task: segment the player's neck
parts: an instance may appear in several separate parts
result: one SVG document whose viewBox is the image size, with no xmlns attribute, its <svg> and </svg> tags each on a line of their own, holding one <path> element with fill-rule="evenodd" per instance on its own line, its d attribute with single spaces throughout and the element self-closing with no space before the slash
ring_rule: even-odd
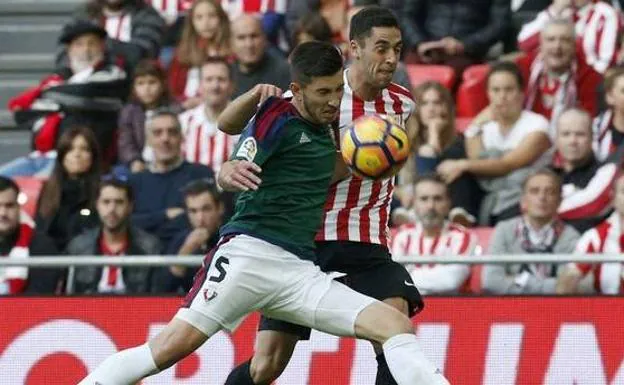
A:
<svg viewBox="0 0 624 385">
<path fill-rule="evenodd" d="M 300 116 L 305 120 L 310 123 L 314 125 L 320 125 L 320 123 L 317 123 L 311 116 L 308 112 L 303 103 L 300 103 L 297 98 L 293 98 L 291 102 L 291 103 L 297 110 Z"/>
<path fill-rule="evenodd" d="M 374 86 L 368 82 L 365 71 L 360 71 L 357 66 L 352 66 L 347 73 L 347 79 L 349 86 L 352 90 L 353 94 L 365 101 L 373 100 L 379 95 L 382 90 L 379 88 Z"/>
</svg>

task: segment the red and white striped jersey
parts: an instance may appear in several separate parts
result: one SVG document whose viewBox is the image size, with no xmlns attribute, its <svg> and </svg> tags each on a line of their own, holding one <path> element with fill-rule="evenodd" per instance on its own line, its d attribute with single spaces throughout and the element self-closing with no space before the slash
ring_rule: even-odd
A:
<svg viewBox="0 0 624 385">
<path fill-rule="evenodd" d="M 622 20 L 615 8 L 605 2 L 599 1 L 590 3 L 574 12 L 564 16 L 570 17 L 574 20 L 577 42 L 586 57 L 586 62 L 602 75 L 615 62 L 619 45 L 619 36 L 623 28 Z M 539 34 L 546 24 L 555 17 L 550 10 L 546 9 L 538 14 L 536 18 L 523 26 L 518 36 L 519 48 L 526 52 L 535 51 L 539 45 Z"/>
<path fill-rule="evenodd" d="M 620 254 L 624 251 L 624 237 L 622 231 L 619 214 L 615 211 L 609 218 L 594 228 L 585 232 L 579 240 L 576 247 L 576 252 L 584 254 L 593 253 Z M 597 292 L 604 294 L 624 294 L 624 268 L 622 263 L 604 263 L 596 265 L 573 263 L 584 275 L 592 274 L 593 278 L 594 286 Z"/>
<path fill-rule="evenodd" d="M 146 3 L 150 4 L 153 8 L 157 10 L 158 12 L 169 25 L 173 24 L 179 16 L 189 10 L 193 4 L 193 0 L 146 0 Z"/>
<path fill-rule="evenodd" d="M 132 15 L 123 13 L 119 15 L 111 16 L 105 18 L 104 26 L 107 32 L 108 37 L 117 40 L 124 42 L 128 42 L 131 40 L 132 26 Z"/>
<path fill-rule="evenodd" d="M 260 13 L 273 12 L 279 14 L 285 14 L 286 12 L 288 0 L 221 0 L 221 5 L 232 21 L 243 13 Z M 297 0 L 290 0 L 295 1 Z"/>
<path fill-rule="evenodd" d="M 388 245 L 388 221 L 394 183 L 394 178 L 376 181 L 352 176 L 331 186 L 325 208 L 323 223 L 315 240 L 320 241 L 350 241 Z M 344 71 L 345 87 L 340 109 L 339 125 L 342 136 L 353 120 L 365 115 L 376 114 L 384 114 L 394 118 L 402 127 L 414 110 L 415 104 L 411 92 L 405 88 L 393 83 L 383 90 L 381 94 L 372 101 L 365 101 L 354 94 L 348 83 L 347 76 L 349 69 Z"/>
<path fill-rule="evenodd" d="M 438 237 L 425 237 L 421 223 L 416 224 L 404 226 L 398 232 L 392 241 L 392 254 L 416 256 L 423 255 L 469 255 L 474 254 L 477 243 L 476 236 L 460 225 L 447 223 Z M 423 293 L 445 293 L 458 292 L 468 288 L 466 286 L 470 273 L 469 265 L 455 264 L 448 265 L 432 264 L 412 264 L 406 266 L 416 285 Z"/>
<path fill-rule="evenodd" d="M 184 140 L 182 146 L 183 153 L 186 160 L 193 163 L 199 163 L 211 167 L 216 174 L 220 169 L 221 165 L 228 160 L 230 155 L 233 150 L 237 140 L 238 136 L 234 136 L 228 135 L 218 129 L 216 121 L 211 121 L 206 117 L 205 110 L 205 105 L 202 104 L 194 108 L 186 111 L 179 115 Z"/>
</svg>

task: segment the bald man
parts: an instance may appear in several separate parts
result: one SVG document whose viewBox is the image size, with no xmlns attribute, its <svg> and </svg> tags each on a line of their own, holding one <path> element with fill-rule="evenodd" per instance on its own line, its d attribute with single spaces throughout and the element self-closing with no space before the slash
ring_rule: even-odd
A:
<svg viewBox="0 0 624 385">
<path fill-rule="evenodd" d="M 231 26 L 232 48 L 235 58 L 232 68 L 235 90 L 234 98 L 246 92 L 258 84 L 271 84 L 286 90 L 290 82 L 290 71 L 286 58 L 269 46 L 262 28 L 261 20 L 252 15 L 244 14 L 233 21 Z"/>
<path fill-rule="evenodd" d="M 562 201 L 559 207 L 559 217 L 574 227 L 580 232 L 584 232 L 601 222 L 610 212 L 612 208 L 610 197 L 611 186 L 616 176 L 617 171 L 616 162 L 609 160 L 602 164 L 596 160 L 592 147 L 592 120 L 590 115 L 584 110 L 577 108 L 571 108 L 562 113 L 556 123 L 556 132 L 555 143 L 559 165 L 556 170 L 563 180 L 562 193 Z"/>
</svg>

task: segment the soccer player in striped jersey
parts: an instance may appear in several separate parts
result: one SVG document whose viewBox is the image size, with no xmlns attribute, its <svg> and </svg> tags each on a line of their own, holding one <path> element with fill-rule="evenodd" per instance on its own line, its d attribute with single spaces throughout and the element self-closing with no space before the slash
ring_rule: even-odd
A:
<svg viewBox="0 0 624 385">
<path fill-rule="evenodd" d="M 383 301 L 410 316 L 421 310 L 424 304 L 406 268 L 392 260 L 388 247 L 388 219 L 394 184 L 393 178 L 375 181 L 356 177 L 349 177 L 331 186 L 325 208 L 323 223 L 317 235 L 317 262 L 323 271 L 339 271 L 347 274 L 346 283 L 355 290 Z M 356 119 L 367 114 L 383 114 L 391 117 L 413 134 L 415 120 L 411 116 L 415 106 L 411 93 L 407 89 L 390 82 L 399 61 L 402 45 L 401 33 L 396 17 L 387 9 L 368 6 L 353 16 L 350 25 L 350 57 L 354 60 L 344 74 L 344 90 L 337 124 L 342 132 Z M 309 338 L 310 329 L 263 317 L 260 322 L 260 329 L 253 358 L 236 368 L 225 383 L 231 385 L 271 383 L 285 368 L 298 340 Z M 219 120 L 219 128 L 231 134 L 239 133 L 245 120 L 253 113 L 258 102 L 267 95 L 279 93 L 273 86 L 261 85 L 236 100 L 224 111 Z M 381 347 L 374 345 L 378 363 L 377 384 L 396 384 L 390 373 Z M 225 166 L 221 170 L 246 188 L 255 187 L 255 182 L 245 175 Z"/>
</svg>

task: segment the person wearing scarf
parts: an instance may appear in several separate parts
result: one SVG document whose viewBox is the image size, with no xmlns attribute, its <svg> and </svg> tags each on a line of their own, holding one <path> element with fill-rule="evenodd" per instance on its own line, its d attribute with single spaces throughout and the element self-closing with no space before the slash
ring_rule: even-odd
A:
<svg viewBox="0 0 624 385">
<path fill-rule="evenodd" d="M 495 228 L 487 254 L 498 255 L 511 254 L 552 253 L 557 254 L 572 253 L 579 237 L 577 230 L 557 219 L 557 210 L 561 200 L 561 180 L 557 174 L 547 168 L 531 174 L 524 183 L 521 201 L 522 215 L 499 223 Z M 481 278 L 484 292 L 494 294 L 554 294 L 558 267 L 554 264 L 523 264 L 501 265 L 488 264 L 483 267 Z"/>
<path fill-rule="evenodd" d="M 36 233 L 34 220 L 21 210 L 18 202 L 19 188 L 13 180 L 0 176 L 0 258 L 21 259 L 26 259 L 31 255 L 56 255 L 57 251 L 52 240 L 44 235 Z M 26 291 L 38 293 L 51 293 L 56 291 L 60 276 L 57 270 L 30 269 L 25 266 L 11 266 L 9 267 L 0 267 L 0 295 L 13 295 L 22 293 Z"/>
</svg>

